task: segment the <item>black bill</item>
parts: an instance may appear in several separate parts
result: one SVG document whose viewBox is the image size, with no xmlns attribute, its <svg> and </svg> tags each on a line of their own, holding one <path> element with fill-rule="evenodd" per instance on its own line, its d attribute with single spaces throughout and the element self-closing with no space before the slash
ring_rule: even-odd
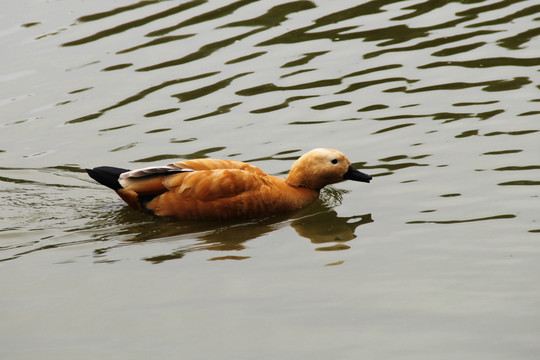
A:
<svg viewBox="0 0 540 360">
<path fill-rule="evenodd" d="M 347 171 L 344 175 L 343 174 L 344 179 L 356 181 L 366 182 L 369 183 L 372 178 L 370 175 L 363 173 L 351 166 L 350 165 Z"/>
</svg>

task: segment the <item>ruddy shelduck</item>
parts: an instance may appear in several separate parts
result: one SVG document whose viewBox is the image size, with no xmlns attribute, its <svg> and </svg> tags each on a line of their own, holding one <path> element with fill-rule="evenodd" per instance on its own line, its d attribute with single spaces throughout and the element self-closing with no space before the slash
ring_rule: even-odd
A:
<svg viewBox="0 0 540 360">
<path fill-rule="evenodd" d="M 315 149 L 302 156 L 294 162 L 288 175 L 285 179 L 267 174 L 257 167 L 240 161 L 212 159 L 200 159 L 180 161 L 168 165 L 131 170 L 105 166 L 86 170 L 90 177 L 115 191 L 130 207 L 160 216 L 174 217 L 180 219 L 247 219 L 294 211 L 310 203 L 319 197 L 319 192 L 324 186 L 347 180 L 370 182 L 372 177 L 355 169 L 345 155 L 334 149 Z"/>
</svg>

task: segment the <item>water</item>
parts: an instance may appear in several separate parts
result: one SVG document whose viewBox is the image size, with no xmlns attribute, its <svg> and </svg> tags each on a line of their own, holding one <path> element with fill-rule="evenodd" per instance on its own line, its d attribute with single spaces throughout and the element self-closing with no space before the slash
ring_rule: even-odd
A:
<svg viewBox="0 0 540 360">
<path fill-rule="evenodd" d="M 227 358 L 446 359 L 536 359 L 540 353 L 539 227 L 539 37 L 540 7 L 533 1 L 235 1 L 185 1 L 61 1 L 5 2 L 1 14 L 0 43 L 2 48 L 0 146 L 0 233 L 1 303 L 0 352 L 3 358 L 143 359 L 174 356 L 189 359 Z M 361 170 L 375 176 L 371 184 L 341 183 L 324 191 L 321 200 L 294 214 L 235 223 L 181 222 L 155 218 L 127 209 L 114 193 L 95 184 L 82 169 L 102 165 L 132 168 L 162 164 L 179 159 L 213 157 L 249 161 L 271 174 L 284 176 L 295 158 L 316 146 L 341 149 Z"/>
</svg>

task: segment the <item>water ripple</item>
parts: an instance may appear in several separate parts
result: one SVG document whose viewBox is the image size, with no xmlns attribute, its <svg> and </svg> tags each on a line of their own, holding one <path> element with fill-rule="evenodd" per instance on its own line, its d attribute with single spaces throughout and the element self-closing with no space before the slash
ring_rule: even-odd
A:
<svg viewBox="0 0 540 360">
<path fill-rule="evenodd" d="M 202 4 L 206 2 L 205 0 L 193 0 L 186 3 L 178 5 L 174 7 L 158 13 L 136 20 L 121 24 L 112 28 L 100 31 L 91 35 L 80 39 L 67 42 L 62 44 L 62 46 L 73 46 L 82 45 L 91 42 L 97 41 L 106 37 L 110 37 L 135 28 L 140 27 L 160 19 L 175 15 L 191 8 Z M 138 6 L 130 6 L 119 8 L 99 14 L 89 15 L 77 19 L 82 22 L 86 22 L 100 20 L 106 17 L 119 14 L 126 11 L 130 11 L 140 7 L 154 3 L 155 2 L 140 2 Z"/>
<path fill-rule="evenodd" d="M 268 164 L 293 159 L 312 146 L 331 146 L 354 149 L 351 158 L 357 167 L 371 171 L 387 187 L 397 183 L 400 198 L 408 193 L 401 186 L 421 189 L 411 199 L 436 212 L 442 200 L 464 204 L 486 201 L 488 194 L 477 195 L 476 182 L 492 186 L 489 196 L 500 196 L 501 215 L 479 217 L 458 212 L 443 215 L 443 220 L 420 220 L 425 222 L 458 224 L 485 221 L 523 221 L 521 213 L 509 205 L 510 191 L 535 191 L 538 185 L 536 161 L 539 105 L 537 78 L 540 59 L 536 53 L 540 28 L 536 25 L 540 6 L 531 0 L 471 1 L 415 1 L 377 0 L 360 2 L 270 1 L 245 0 L 212 2 L 193 0 L 181 2 L 155 1 L 135 1 L 118 7 L 98 5 L 54 28 L 41 19 L 26 19 L 13 34 L 21 45 L 31 39 L 37 47 L 28 57 L 41 57 L 53 66 L 30 71 L 13 61 L 15 78 L 6 73 L 6 88 L 14 86 L 13 94 L 0 99 L 8 118 L 2 129 L 23 134 L 40 133 L 15 142 L 2 142 L 2 156 L 9 160 L 38 162 L 54 158 L 55 163 L 42 166 L 103 161 L 146 163 L 205 157 L 235 157 Z M 32 176 L 18 177 L 8 173 L 0 177 L 7 185 L 27 187 L 28 196 L 37 194 L 42 186 L 60 194 L 58 183 L 35 183 Z M 50 94 L 41 87 L 44 80 L 33 77 L 36 72 L 58 85 Z M 272 173 L 285 174 L 290 164 L 269 169 Z M 165 259 L 181 258 L 185 252 L 170 252 Z M 451 183 L 456 188 L 438 189 L 439 183 Z M 452 180 L 467 176 L 471 181 L 454 184 Z M 370 190 L 380 198 L 385 197 L 374 186 Z M 159 257 L 148 257 L 149 261 L 165 261 Z M 30 91 L 22 85 L 26 83 L 34 84 Z M 341 243 L 330 249 L 344 248 Z"/>
<path fill-rule="evenodd" d="M 428 223 L 435 224 L 441 224 L 445 225 L 450 224 L 458 224 L 463 223 L 483 221 L 494 220 L 508 219 L 512 219 L 517 216 L 513 214 L 503 214 L 501 215 L 497 215 L 477 218 L 467 219 L 442 220 L 433 220 L 411 221 L 407 222 L 407 224 L 424 224 Z"/>
</svg>

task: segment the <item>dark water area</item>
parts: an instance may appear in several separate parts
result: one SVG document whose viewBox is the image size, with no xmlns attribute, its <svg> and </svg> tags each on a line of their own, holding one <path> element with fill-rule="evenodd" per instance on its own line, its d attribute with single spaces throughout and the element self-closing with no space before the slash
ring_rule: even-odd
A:
<svg viewBox="0 0 540 360">
<path fill-rule="evenodd" d="M 412 1 L 90 1 L 7 1 L 1 14 L 0 41 L 3 52 L 0 76 L 0 268 L 1 296 L 0 354 L 8 359 L 51 358 L 153 358 L 157 357 L 261 359 L 338 358 L 457 359 L 537 359 L 540 354 L 540 311 L 538 306 L 540 271 L 540 5 L 531 0 Z M 131 169 L 196 158 L 223 158 L 250 162 L 271 174 L 285 177 L 294 159 L 316 147 L 336 148 L 345 153 L 357 168 L 375 177 L 370 184 L 340 183 L 324 189 L 318 201 L 294 213 L 247 221 L 203 222 L 162 220 L 127 208 L 116 195 L 90 179 L 83 169 L 107 164 Z"/>
</svg>

